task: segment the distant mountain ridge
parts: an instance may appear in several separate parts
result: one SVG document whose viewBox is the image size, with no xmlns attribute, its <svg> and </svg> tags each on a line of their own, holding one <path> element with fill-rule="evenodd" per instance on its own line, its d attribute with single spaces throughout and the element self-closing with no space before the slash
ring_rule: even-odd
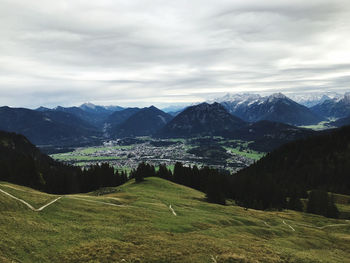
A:
<svg viewBox="0 0 350 263">
<path fill-rule="evenodd" d="M 326 100 L 331 99 L 340 100 L 344 95 L 337 92 L 327 91 L 325 92 L 310 92 L 292 93 L 288 93 L 286 96 L 290 99 L 300 104 L 309 108 L 316 105 L 321 103 Z M 263 96 L 259 94 L 255 93 L 228 93 L 224 95 L 224 96 L 209 100 L 208 103 L 219 102 L 219 103 L 226 102 L 232 102 L 236 101 L 237 103 L 242 102 L 248 100 L 254 100 L 259 99 L 263 97 L 269 97 L 267 96 Z"/>
<path fill-rule="evenodd" d="M 65 112 L 74 115 L 92 125 L 99 131 L 104 133 L 105 138 L 112 138 L 129 137 L 151 135 L 164 126 L 168 121 L 172 119 L 171 115 L 164 112 L 153 106 L 146 108 L 124 108 L 117 106 L 98 106 L 87 102 L 79 107 L 69 107 L 67 108 L 59 106 L 52 109 L 41 107 L 36 110 L 39 112 L 45 113 L 56 112 Z"/>
<path fill-rule="evenodd" d="M 280 122 L 297 126 L 315 124 L 323 120 L 323 118 L 314 113 L 306 107 L 301 105 L 290 99 L 281 93 L 276 93 L 269 96 L 263 97 L 257 94 L 243 94 L 227 95 L 224 97 L 217 100 L 232 114 L 248 122 L 255 122 L 263 120 L 267 120 L 276 122 Z"/>
<path fill-rule="evenodd" d="M 74 115 L 94 126 L 100 130 L 102 130 L 106 121 L 109 116 L 115 112 L 123 110 L 124 108 L 117 106 L 101 106 L 95 105 L 91 103 L 85 103 L 76 108 L 76 106 L 70 107 L 66 107 L 58 106 L 52 109 L 44 107 L 40 107 L 35 110 L 43 112 L 48 111 L 59 111 L 69 113 Z"/>
<path fill-rule="evenodd" d="M 345 94 L 343 98 L 338 99 L 337 94 L 330 93 L 320 94 L 312 93 L 298 97 L 307 100 L 318 100 L 323 101 L 310 109 L 292 100 L 281 93 L 277 93 L 264 97 L 258 94 L 244 93 L 242 94 L 228 94 L 215 100 L 216 102 L 211 104 L 207 103 L 195 104 L 177 112 L 166 113 L 153 106 L 145 108 L 123 108 L 119 106 L 101 106 L 90 103 L 85 103 L 78 107 L 64 107 L 58 106 L 52 109 L 41 107 L 34 110 L 4 107 L 0 108 L 0 129 L 25 134 L 35 145 L 44 145 L 71 146 L 79 144 L 87 144 L 103 140 L 127 137 L 143 136 L 178 137 L 205 136 L 224 136 L 229 138 L 256 141 L 262 145 L 264 140 L 268 141 L 273 147 L 284 142 L 310 135 L 311 131 L 294 127 L 319 123 L 327 118 L 343 118 L 343 120 L 329 124 L 329 127 L 348 124 L 346 117 L 350 116 L 350 93 Z M 178 109 L 175 107 L 171 107 L 167 110 Z"/>
<path fill-rule="evenodd" d="M 173 113 L 180 112 L 182 111 L 190 105 L 172 105 L 174 106 L 170 106 L 163 108 L 160 109 L 165 112 L 170 114 Z"/>
<path fill-rule="evenodd" d="M 0 130 L 19 133 L 24 135 L 35 144 L 40 145 L 69 145 L 91 143 L 101 136 L 100 132 L 93 126 L 76 116 L 76 115 L 65 112 L 57 111 L 44 111 L 44 112 L 20 108 L 0 107 Z"/>
<path fill-rule="evenodd" d="M 300 104 L 309 108 L 310 108 L 325 101 L 325 100 L 334 99 L 340 99 L 343 95 L 339 93 L 335 92 L 327 91 L 329 92 L 307 92 L 296 94 L 291 93 L 293 94 L 288 95 L 289 98 Z"/>
<path fill-rule="evenodd" d="M 101 106 L 93 104 L 88 102 L 81 105 L 78 107 L 87 112 L 102 113 L 111 113 L 117 111 L 123 110 L 125 108 L 118 106 Z"/>
<path fill-rule="evenodd" d="M 345 93 L 343 97 L 339 99 L 330 99 L 326 100 L 323 102 L 312 107 L 311 110 L 317 114 L 327 118 L 343 118 L 349 116 L 350 116 L 350 92 L 346 93 Z"/>
</svg>

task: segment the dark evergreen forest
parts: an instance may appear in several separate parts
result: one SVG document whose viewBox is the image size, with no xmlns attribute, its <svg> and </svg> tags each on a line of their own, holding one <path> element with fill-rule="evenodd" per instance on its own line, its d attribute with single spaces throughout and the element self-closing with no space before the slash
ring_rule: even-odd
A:
<svg viewBox="0 0 350 263">
<path fill-rule="evenodd" d="M 92 191 L 101 187 L 121 185 L 127 181 L 127 176 L 126 172 L 114 172 L 114 168 L 105 163 L 91 166 L 87 169 L 82 169 L 78 167 L 70 166 L 56 161 L 42 153 L 23 136 L 14 133 L 0 132 L 0 180 L 31 187 L 46 192 L 56 194 L 66 194 Z"/>
</svg>

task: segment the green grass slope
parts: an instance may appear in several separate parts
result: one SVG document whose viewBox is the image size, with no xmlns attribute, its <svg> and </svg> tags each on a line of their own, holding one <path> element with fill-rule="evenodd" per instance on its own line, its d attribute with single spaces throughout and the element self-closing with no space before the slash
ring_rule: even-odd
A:
<svg viewBox="0 0 350 263">
<path fill-rule="evenodd" d="M 268 212 L 244 209 L 237 206 L 221 206 L 205 202 L 203 193 L 157 178 L 147 178 L 145 182 L 137 184 L 132 181 L 120 187 L 103 189 L 88 194 L 70 195 L 64 196 L 51 205 L 39 212 L 32 211 L 26 205 L 0 192 L 0 262 L 209 262 L 346 262 L 350 262 L 350 222 L 343 220 L 336 220 L 314 215 L 291 211 L 277 212 Z M 19 186 L 0 182 L 0 189 L 26 201 L 37 208 L 59 197 L 50 195 Z M 341 197 L 343 209 L 348 209 L 349 204 Z M 169 206 L 174 209 L 175 217 Z"/>
</svg>

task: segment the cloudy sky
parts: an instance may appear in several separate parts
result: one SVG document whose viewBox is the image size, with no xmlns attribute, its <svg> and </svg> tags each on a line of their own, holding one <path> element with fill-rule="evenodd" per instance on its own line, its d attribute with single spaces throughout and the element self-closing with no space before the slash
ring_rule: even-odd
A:
<svg viewBox="0 0 350 263">
<path fill-rule="evenodd" d="M 334 91 L 342 92 L 350 90 L 350 0 L 269 0 L 178 0 L 174 1 L 156 0 L 100 0 L 96 1 L 82 0 L 62 0 L 58 1 L 36 0 L 0 0 L 0 105 L 32 107 L 61 105 L 66 106 L 77 105 L 87 101 L 104 105 L 151 105 L 164 106 L 170 103 L 178 104 L 200 101 L 230 92 L 259 92 L 264 93 L 281 92 Z"/>
</svg>

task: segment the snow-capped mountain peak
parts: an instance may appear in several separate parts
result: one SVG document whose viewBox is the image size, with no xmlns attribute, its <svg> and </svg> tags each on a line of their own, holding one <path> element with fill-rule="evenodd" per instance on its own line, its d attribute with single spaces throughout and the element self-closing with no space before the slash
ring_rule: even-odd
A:
<svg viewBox="0 0 350 263">
<path fill-rule="evenodd" d="M 84 108 L 95 109 L 96 107 L 97 106 L 92 103 L 88 102 L 83 104 L 79 107 Z"/>
<path fill-rule="evenodd" d="M 350 92 L 348 92 L 344 94 L 344 99 L 343 97 L 344 102 L 350 103 Z"/>
<path fill-rule="evenodd" d="M 340 93 L 333 92 L 329 91 L 331 92 L 310 92 L 295 94 L 289 94 L 289 97 L 296 102 L 309 108 L 328 100 L 333 100 L 337 101 L 341 99 L 343 97 Z"/>
<path fill-rule="evenodd" d="M 255 100 L 260 98 L 262 97 L 258 94 L 250 93 L 227 93 L 227 94 L 222 97 L 221 97 L 208 101 L 209 103 L 218 102 L 218 103 L 225 102 L 240 102 L 250 100 L 248 101 Z"/>
<path fill-rule="evenodd" d="M 219 102 L 232 114 L 239 117 L 244 120 L 250 122 L 254 122 L 262 120 L 267 120 L 286 123 L 294 125 L 307 125 L 320 122 L 323 119 L 314 114 L 308 109 L 295 102 L 285 95 L 279 92 L 263 97 L 257 94 L 228 94 L 216 101 Z"/>
<path fill-rule="evenodd" d="M 279 92 L 280 93 L 275 93 L 267 97 L 268 102 L 273 102 L 275 100 L 283 99 L 287 99 L 287 97 L 283 94 Z"/>
</svg>

